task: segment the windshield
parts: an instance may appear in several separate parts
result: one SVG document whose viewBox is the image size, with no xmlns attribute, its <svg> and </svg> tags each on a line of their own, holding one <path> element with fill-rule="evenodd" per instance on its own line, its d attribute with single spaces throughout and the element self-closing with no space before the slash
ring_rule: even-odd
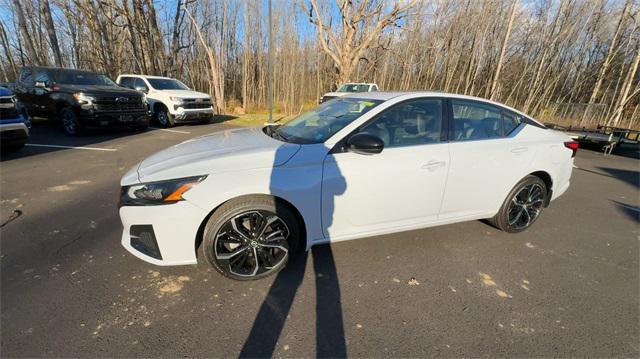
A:
<svg viewBox="0 0 640 359">
<path fill-rule="evenodd" d="M 300 115 L 274 130 L 273 133 L 284 141 L 303 144 L 322 143 L 338 131 L 382 102 L 379 100 L 375 100 L 351 98 L 339 98 L 326 102 L 310 111 Z"/>
<path fill-rule="evenodd" d="M 188 87 L 178 80 L 172 79 L 151 78 L 147 78 L 148 81 L 153 88 L 159 90 L 190 90 Z"/>
<path fill-rule="evenodd" d="M 53 73 L 54 78 L 56 83 L 60 84 L 81 85 L 89 85 L 112 86 L 117 86 L 117 84 L 110 79 L 104 75 L 81 71 L 58 71 Z"/>
<path fill-rule="evenodd" d="M 343 84 L 338 90 L 338 92 L 367 92 L 369 88 L 369 85 L 365 84 Z"/>
</svg>

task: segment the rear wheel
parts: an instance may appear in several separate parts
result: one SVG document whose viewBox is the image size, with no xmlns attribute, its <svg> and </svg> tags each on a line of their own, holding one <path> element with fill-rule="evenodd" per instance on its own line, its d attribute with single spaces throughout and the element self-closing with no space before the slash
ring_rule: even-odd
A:
<svg viewBox="0 0 640 359">
<path fill-rule="evenodd" d="M 286 206 L 267 196 L 252 196 L 230 201 L 221 206 L 210 218 L 205 228 L 202 249 L 203 253 L 208 261 L 217 271 L 230 278 L 238 280 L 252 280 L 262 278 L 278 272 L 284 267 L 295 250 L 300 236 L 300 227 L 293 212 Z"/>
<path fill-rule="evenodd" d="M 73 109 L 66 107 L 61 110 L 60 115 L 62 122 L 62 127 L 65 133 L 72 136 L 76 136 L 82 134 L 84 131 L 84 127 L 79 121 Z"/>
<path fill-rule="evenodd" d="M 512 190 L 507 197 L 500 210 L 490 221 L 496 227 L 506 232 L 515 233 L 523 231 L 530 227 L 539 217 L 543 209 L 547 199 L 548 191 L 543 180 L 535 176 L 529 175 L 519 182 Z"/>
</svg>

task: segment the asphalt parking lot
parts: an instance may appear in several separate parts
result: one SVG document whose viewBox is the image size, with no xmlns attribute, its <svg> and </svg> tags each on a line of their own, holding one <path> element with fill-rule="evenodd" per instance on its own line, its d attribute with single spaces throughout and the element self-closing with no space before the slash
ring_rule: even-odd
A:
<svg viewBox="0 0 640 359">
<path fill-rule="evenodd" d="M 579 150 L 570 190 L 550 206 L 530 231 L 514 235 L 505 234 L 479 221 L 351 241 L 317 248 L 296 260 L 278 276 L 254 282 L 236 282 L 221 277 L 203 263 L 196 266 L 157 267 L 138 260 L 120 246 L 121 225 L 117 212 L 120 177 L 134 164 L 155 151 L 202 134 L 228 128 L 221 124 L 176 127 L 170 130 L 151 129 L 145 132 L 100 132 L 71 139 L 50 125 L 36 124 L 29 145 L 16 154 L 4 156 L 0 165 L 1 187 L 1 357 L 109 357 L 202 356 L 213 357 L 260 356 L 446 357 L 481 356 L 637 357 L 640 353 L 639 286 L 640 161 L 635 159 Z"/>
</svg>

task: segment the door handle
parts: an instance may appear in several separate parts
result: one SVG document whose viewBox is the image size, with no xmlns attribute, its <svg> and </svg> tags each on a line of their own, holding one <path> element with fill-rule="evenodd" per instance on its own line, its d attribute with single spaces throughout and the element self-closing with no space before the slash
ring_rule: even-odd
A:
<svg viewBox="0 0 640 359">
<path fill-rule="evenodd" d="M 438 161 L 432 160 L 425 164 L 421 167 L 423 169 L 427 169 L 431 171 L 432 171 L 440 167 L 444 167 L 446 164 L 446 162 L 444 161 Z"/>
<path fill-rule="evenodd" d="M 528 149 L 527 147 L 517 147 L 517 148 L 510 149 L 512 153 L 517 154 L 523 153 L 529 150 Z"/>
</svg>

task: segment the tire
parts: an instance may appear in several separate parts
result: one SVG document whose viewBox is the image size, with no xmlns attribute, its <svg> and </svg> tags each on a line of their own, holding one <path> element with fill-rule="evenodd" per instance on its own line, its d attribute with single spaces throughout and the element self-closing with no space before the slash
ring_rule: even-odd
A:
<svg viewBox="0 0 640 359">
<path fill-rule="evenodd" d="M 214 269 L 223 275 L 229 278 L 242 281 L 259 279 L 275 274 L 285 267 L 291 255 L 295 253 L 301 237 L 301 228 L 295 215 L 289 207 L 284 205 L 270 196 L 249 196 L 227 202 L 218 208 L 209 219 L 205 227 L 201 249 L 203 255 Z"/>
<path fill-rule="evenodd" d="M 500 230 L 510 233 L 516 233 L 521 232 L 531 227 L 540 216 L 544 208 L 544 204 L 547 203 L 548 190 L 544 181 L 537 176 L 529 175 L 516 184 L 508 195 L 505 200 L 499 211 L 489 222 Z"/>
<path fill-rule="evenodd" d="M 67 107 L 60 110 L 60 115 L 63 131 L 67 134 L 73 136 L 77 136 L 83 134 L 85 130 L 84 126 L 80 123 L 73 109 Z"/>
<path fill-rule="evenodd" d="M 165 106 L 161 105 L 157 109 L 155 113 L 156 120 L 157 120 L 159 124 L 163 127 L 174 127 L 175 125 L 175 121 L 172 115 L 170 114 Z"/>
</svg>

